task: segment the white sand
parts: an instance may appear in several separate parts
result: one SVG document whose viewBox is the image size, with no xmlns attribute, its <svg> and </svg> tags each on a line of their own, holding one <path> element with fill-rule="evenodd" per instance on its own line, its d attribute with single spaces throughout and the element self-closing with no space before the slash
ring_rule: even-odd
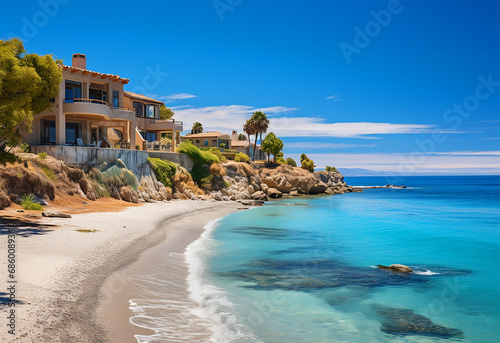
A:
<svg viewBox="0 0 500 343">
<path fill-rule="evenodd" d="M 135 261 L 143 251 L 165 241 L 176 227 L 175 222 L 190 216 L 205 216 L 207 220 L 237 211 L 239 204 L 232 202 L 174 201 L 176 202 L 147 204 L 139 207 L 131 207 L 121 212 L 106 213 L 76 214 L 71 219 L 53 218 L 44 218 L 39 223 L 59 225 L 57 227 L 35 228 L 26 233 L 23 227 L 17 227 L 16 250 L 17 257 L 16 268 L 16 296 L 22 303 L 16 305 L 16 337 L 7 333 L 7 308 L 4 304 L 0 313 L 0 337 L 2 342 L 104 342 L 108 340 L 109 332 L 97 319 L 96 312 L 99 301 L 100 289 L 108 277 Z M 3 225 L 0 237 L 0 281 L 2 285 L 0 296 L 4 298 L 7 287 L 7 225 Z M 182 246 L 198 237 L 201 230 L 197 233 L 183 240 Z M 130 338 L 131 330 L 135 330 L 129 323 L 123 323 Z M 91 233 L 78 232 L 77 229 L 99 230 Z M 120 316 L 126 318 L 130 315 L 120 310 Z M 136 333 L 146 333 L 139 328 Z"/>
</svg>

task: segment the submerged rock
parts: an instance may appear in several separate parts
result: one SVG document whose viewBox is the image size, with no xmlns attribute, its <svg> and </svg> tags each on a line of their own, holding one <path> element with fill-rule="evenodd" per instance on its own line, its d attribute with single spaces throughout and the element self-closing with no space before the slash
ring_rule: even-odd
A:
<svg viewBox="0 0 500 343">
<path fill-rule="evenodd" d="M 405 265 L 399 264 L 393 264 L 389 266 L 377 265 L 377 268 L 380 269 L 389 270 L 393 272 L 400 273 L 410 273 L 414 271 L 409 267 Z"/>
<path fill-rule="evenodd" d="M 432 336 L 442 338 L 447 338 L 462 337 L 463 333 L 460 329 L 450 328 L 433 323 L 432 320 L 426 317 L 415 313 L 411 310 L 402 308 L 382 307 L 376 311 L 384 319 L 381 327 L 381 331 L 386 333 L 398 335 L 419 335 Z"/>
</svg>

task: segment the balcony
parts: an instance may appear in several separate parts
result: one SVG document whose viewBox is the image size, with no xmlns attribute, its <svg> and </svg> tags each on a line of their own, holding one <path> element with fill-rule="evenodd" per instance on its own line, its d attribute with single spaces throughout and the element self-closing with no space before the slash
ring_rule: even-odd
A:
<svg viewBox="0 0 500 343">
<path fill-rule="evenodd" d="M 74 98 L 72 99 L 64 99 L 63 112 L 66 114 L 93 115 L 108 117 L 103 119 L 133 120 L 135 112 L 134 109 L 127 108 L 123 107 L 113 106 L 108 105 L 108 103 L 104 101 L 95 99 Z"/>
<path fill-rule="evenodd" d="M 183 121 L 177 121 L 173 119 L 162 119 L 154 118 L 136 117 L 137 127 L 142 131 L 174 131 L 179 132 L 183 131 Z"/>
</svg>

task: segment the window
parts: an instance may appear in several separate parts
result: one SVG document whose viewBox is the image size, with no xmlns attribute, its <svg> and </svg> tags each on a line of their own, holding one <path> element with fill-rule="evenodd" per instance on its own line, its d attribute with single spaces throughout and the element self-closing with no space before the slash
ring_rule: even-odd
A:
<svg viewBox="0 0 500 343">
<path fill-rule="evenodd" d="M 113 107 L 119 107 L 119 92 L 117 91 L 113 91 Z"/>
<path fill-rule="evenodd" d="M 144 115 L 144 105 L 141 103 L 137 102 L 133 102 L 133 106 L 135 110 L 136 114 L 136 117 L 143 117 Z"/>
<path fill-rule="evenodd" d="M 107 100 L 106 91 L 101 90 L 97 89 L 89 89 L 89 98 L 91 99 L 100 100 L 106 102 Z"/>
<path fill-rule="evenodd" d="M 159 110 L 158 106 L 152 105 L 147 105 L 146 108 L 146 117 L 151 118 L 159 118 Z"/>
<path fill-rule="evenodd" d="M 42 121 L 42 126 L 41 135 L 42 133 L 41 142 L 43 144 L 55 144 L 56 140 L 55 135 L 56 137 L 55 128 L 55 121 L 43 120 Z"/>
<path fill-rule="evenodd" d="M 55 121 L 46 120 L 42 120 L 42 135 L 41 140 L 42 144 L 56 144 L 56 134 Z M 66 122 L 66 144 L 70 144 L 72 145 L 76 144 L 76 138 L 82 138 L 82 123 L 74 123 Z"/>
<path fill-rule="evenodd" d="M 81 82 L 72 81 L 70 80 L 66 80 L 65 83 L 65 102 L 73 102 L 73 99 L 77 98 L 81 98 Z"/>
<path fill-rule="evenodd" d="M 208 147 L 208 140 L 205 140 L 205 146 Z"/>
<path fill-rule="evenodd" d="M 141 135 L 143 139 L 149 142 L 152 142 L 157 140 L 157 135 L 156 133 L 146 132 L 141 132 Z"/>
<path fill-rule="evenodd" d="M 66 144 L 70 144 L 72 145 L 76 144 L 76 138 L 82 138 L 82 124 L 80 123 L 71 123 L 67 122 L 66 125 Z"/>
</svg>

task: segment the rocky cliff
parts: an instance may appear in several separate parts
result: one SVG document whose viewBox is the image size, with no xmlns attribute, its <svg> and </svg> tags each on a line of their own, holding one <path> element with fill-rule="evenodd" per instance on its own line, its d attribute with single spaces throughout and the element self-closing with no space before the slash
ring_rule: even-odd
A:
<svg viewBox="0 0 500 343">
<path fill-rule="evenodd" d="M 13 202 L 19 203 L 23 195 L 30 194 L 35 195 L 35 200 L 44 206 L 60 194 L 80 196 L 92 201 L 97 198 L 108 197 L 135 203 L 142 202 L 151 202 L 178 199 L 204 200 L 213 199 L 218 201 L 241 200 L 253 200 L 264 201 L 283 197 L 313 194 L 338 194 L 348 192 L 359 191 L 347 186 L 339 172 L 319 172 L 311 173 L 303 169 L 286 165 L 268 165 L 230 161 L 222 164 L 215 164 L 207 168 L 210 172 L 209 185 L 196 183 L 186 169 L 177 166 L 175 175 L 170 179 L 171 188 L 158 181 L 153 171 L 149 167 L 137 178 L 121 160 L 110 166 L 104 164 L 87 172 L 69 166 L 60 160 L 47 156 L 24 153 L 18 153 L 19 162 L 0 167 L 0 209 L 8 206 Z"/>
<path fill-rule="evenodd" d="M 281 164 L 268 166 L 248 163 L 228 162 L 221 165 L 225 171 L 223 178 L 227 186 L 210 194 L 215 200 L 235 200 L 242 199 L 267 200 L 270 198 L 280 198 L 284 196 L 293 196 L 315 194 L 337 194 L 356 191 L 345 183 L 342 175 L 338 172 L 326 172 L 324 171 L 312 173 L 301 168 Z"/>
</svg>

